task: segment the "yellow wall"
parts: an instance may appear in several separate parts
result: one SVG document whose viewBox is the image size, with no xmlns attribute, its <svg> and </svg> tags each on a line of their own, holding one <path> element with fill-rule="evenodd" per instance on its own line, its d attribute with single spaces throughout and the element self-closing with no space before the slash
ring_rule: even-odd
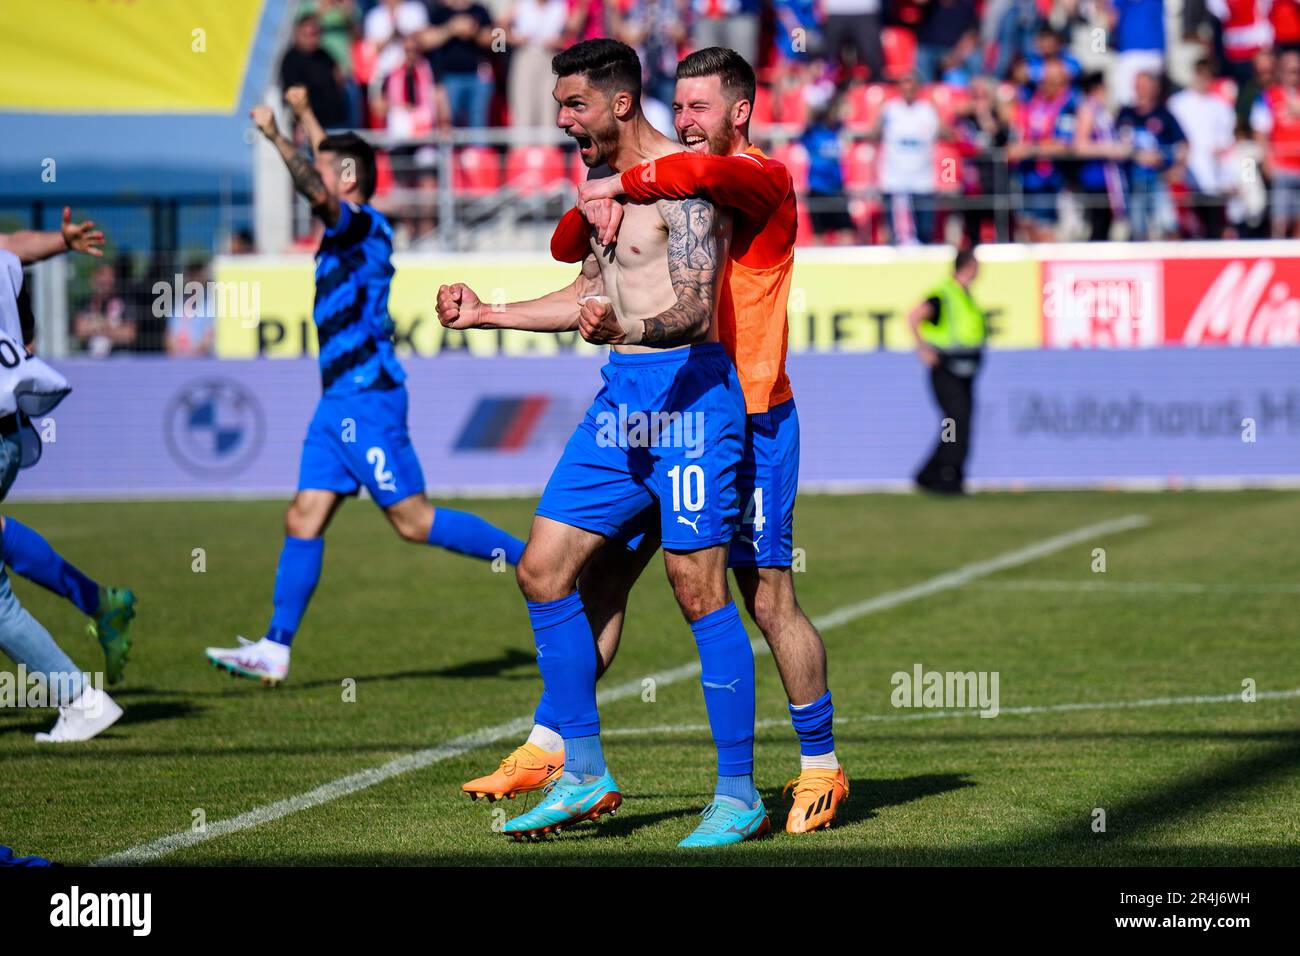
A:
<svg viewBox="0 0 1300 956">
<path fill-rule="evenodd" d="M 0 108 L 25 112 L 229 112 L 235 109 L 262 7 L 261 0 L 4 0 L 0 12 L 3 16 L 4 52 L 0 62 Z"/>
<path fill-rule="evenodd" d="M 514 255 L 498 257 L 398 257 L 389 305 L 397 330 L 400 352 L 433 355 L 445 349 L 463 349 L 474 355 L 513 354 L 552 354 L 562 350 L 599 351 L 571 335 L 562 337 L 514 332 L 473 331 L 466 333 L 444 330 L 435 317 L 433 303 L 438 284 L 460 281 L 471 285 L 485 302 L 533 298 L 568 283 L 577 267 L 549 262 L 537 256 Z M 834 262 L 811 258 L 796 264 L 789 309 L 791 350 L 868 351 L 878 348 L 879 327 L 871 312 L 891 312 L 885 324 L 886 348 L 912 348 L 905 322 L 905 313 L 951 270 L 950 260 L 879 262 Z M 242 289 L 245 302 L 254 290 L 260 307 L 262 354 L 277 357 L 316 353 L 312 327 L 313 265 L 308 257 L 289 259 L 225 258 L 218 261 L 214 275 L 217 282 L 249 283 Z M 973 293 L 985 310 L 1001 310 L 992 321 L 996 330 L 991 345 L 1006 348 L 1031 348 L 1040 346 L 1038 263 L 1033 261 L 985 262 Z M 259 354 L 259 327 L 251 318 L 228 313 L 218 317 L 217 350 L 222 357 L 251 357 Z"/>
</svg>

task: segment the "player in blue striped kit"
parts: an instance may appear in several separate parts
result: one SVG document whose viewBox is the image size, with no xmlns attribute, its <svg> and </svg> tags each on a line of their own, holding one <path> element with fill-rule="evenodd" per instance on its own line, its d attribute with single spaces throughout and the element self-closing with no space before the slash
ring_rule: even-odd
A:
<svg viewBox="0 0 1300 956">
<path fill-rule="evenodd" d="M 281 154 L 297 188 L 326 226 L 316 257 L 314 319 L 317 329 L 323 394 L 305 438 L 296 496 L 286 512 L 284 539 L 274 586 L 274 611 L 263 639 L 231 648 L 207 648 L 206 655 L 219 668 L 272 685 L 287 677 L 291 644 L 321 574 L 325 530 L 343 499 L 365 486 L 401 538 L 488 560 L 500 557 L 514 565 L 523 551 L 523 542 L 474 515 L 433 505 L 424 495 L 424 477 L 408 433 L 405 373 L 395 355 L 387 303 L 393 270 L 391 228 L 383 215 L 367 204 L 375 186 L 375 160 L 372 148 L 353 133 L 327 137 L 309 108 L 305 88 L 294 87 L 285 95 L 313 144 L 314 164 L 279 132 L 271 108 L 259 105 L 252 112 L 253 121 Z"/>
</svg>

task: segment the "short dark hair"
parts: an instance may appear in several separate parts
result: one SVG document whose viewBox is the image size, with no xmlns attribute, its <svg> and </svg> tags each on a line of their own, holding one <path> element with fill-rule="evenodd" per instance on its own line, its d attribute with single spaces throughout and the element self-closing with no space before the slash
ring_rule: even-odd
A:
<svg viewBox="0 0 1300 956">
<path fill-rule="evenodd" d="M 376 162 L 374 150 L 370 144 L 353 132 L 327 135 L 319 144 L 318 152 L 332 152 L 342 157 L 355 160 L 357 185 L 364 199 L 369 200 L 373 194 L 376 186 Z"/>
<path fill-rule="evenodd" d="M 954 273 L 958 272 L 967 266 L 976 262 L 975 250 L 973 246 L 961 249 L 957 253 L 954 260 Z"/>
<path fill-rule="evenodd" d="M 579 42 L 557 54 L 552 61 L 552 71 L 558 77 L 580 75 L 607 96 L 621 92 L 628 92 L 640 101 L 642 72 L 639 57 L 633 48 L 621 42 L 605 38 L 596 38 Z"/>
<path fill-rule="evenodd" d="M 1100 71 L 1090 71 L 1081 76 L 1079 82 L 1080 88 L 1085 94 L 1105 85 L 1106 81 L 1105 75 Z"/>
<path fill-rule="evenodd" d="M 756 94 L 756 76 L 752 67 L 736 50 L 720 47 L 711 47 L 695 51 L 679 62 L 676 71 L 676 79 L 682 79 L 718 76 L 723 90 L 733 103 L 741 99 L 747 99 L 752 105 Z"/>
</svg>

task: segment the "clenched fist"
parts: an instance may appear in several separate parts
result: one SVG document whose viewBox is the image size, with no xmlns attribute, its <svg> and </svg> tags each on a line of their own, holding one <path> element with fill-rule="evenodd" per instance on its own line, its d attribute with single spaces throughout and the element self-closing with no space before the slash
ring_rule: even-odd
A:
<svg viewBox="0 0 1300 956">
<path fill-rule="evenodd" d="M 295 85 L 286 90 L 284 96 L 286 102 L 296 116 L 301 117 L 310 107 L 308 92 L 306 87 L 302 85 Z"/>
<path fill-rule="evenodd" d="M 449 286 L 445 285 L 440 286 L 436 298 L 436 312 L 440 322 L 444 327 L 454 329 L 469 329 L 478 327 L 482 310 L 482 303 L 474 291 L 464 284 L 457 283 Z"/>
<path fill-rule="evenodd" d="M 591 296 L 580 301 L 579 330 L 584 340 L 596 344 L 616 345 L 623 344 L 635 344 L 617 317 L 609 300 L 604 297 Z"/>
<path fill-rule="evenodd" d="M 273 139 L 279 134 L 274 112 L 269 106 L 259 105 L 252 108 L 250 112 L 250 118 L 267 139 Z"/>
</svg>

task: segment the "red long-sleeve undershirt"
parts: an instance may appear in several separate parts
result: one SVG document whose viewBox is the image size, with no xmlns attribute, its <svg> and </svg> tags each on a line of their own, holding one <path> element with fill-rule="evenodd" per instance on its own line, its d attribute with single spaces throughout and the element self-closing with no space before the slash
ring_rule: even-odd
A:
<svg viewBox="0 0 1300 956">
<path fill-rule="evenodd" d="M 643 202 L 699 196 L 735 211 L 730 258 L 753 268 L 766 268 L 783 262 L 792 252 L 797 224 L 792 182 L 787 168 L 755 150 L 730 156 L 715 156 L 681 152 L 640 164 L 622 173 L 621 186 L 630 200 Z M 551 241 L 552 256 L 560 261 L 579 262 L 590 252 L 590 227 L 576 208 L 569 210 L 557 226 Z"/>
</svg>

